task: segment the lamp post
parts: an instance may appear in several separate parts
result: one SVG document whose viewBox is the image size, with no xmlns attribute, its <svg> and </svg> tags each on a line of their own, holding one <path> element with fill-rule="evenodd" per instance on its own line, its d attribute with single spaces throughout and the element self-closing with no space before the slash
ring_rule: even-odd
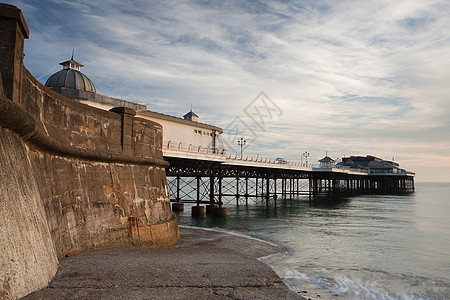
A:
<svg viewBox="0 0 450 300">
<path fill-rule="evenodd" d="M 305 166 L 307 167 L 308 165 L 308 158 L 310 154 L 306 151 L 303 153 L 304 158 L 305 156 L 306 162 Z"/>
<path fill-rule="evenodd" d="M 239 145 L 241 149 L 240 150 L 241 153 L 240 154 L 242 160 L 243 152 L 243 147 L 246 143 L 246 139 L 245 141 L 242 137 L 239 139 L 238 140 L 238 145 Z"/>
</svg>

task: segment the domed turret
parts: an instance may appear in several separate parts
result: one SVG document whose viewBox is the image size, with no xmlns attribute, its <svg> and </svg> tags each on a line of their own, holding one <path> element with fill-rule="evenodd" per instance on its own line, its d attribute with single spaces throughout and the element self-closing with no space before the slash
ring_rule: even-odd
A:
<svg viewBox="0 0 450 300">
<path fill-rule="evenodd" d="M 91 80 L 79 70 L 83 65 L 73 60 L 73 55 L 71 59 L 60 63 L 63 67 L 63 69 L 55 73 L 48 78 L 45 84 L 45 86 L 65 96 L 73 98 L 91 98 L 96 92 L 95 86 Z"/>
</svg>

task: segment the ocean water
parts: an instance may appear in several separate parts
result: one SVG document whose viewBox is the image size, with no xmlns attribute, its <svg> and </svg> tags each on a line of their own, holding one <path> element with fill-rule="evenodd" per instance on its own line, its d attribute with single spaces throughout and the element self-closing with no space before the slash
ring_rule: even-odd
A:
<svg viewBox="0 0 450 300">
<path fill-rule="evenodd" d="M 313 203 L 304 198 L 288 200 L 279 199 L 275 208 L 272 204 L 268 208 L 263 201 L 251 202 L 248 206 L 242 205 L 228 204 L 228 216 L 225 220 L 207 216 L 203 218 L 191 218 L 189 205 L 178 216 L 180 225 L 213 228 L 234 232 L 273 242 L 287 250 L 284 254 L 264 259 L 283 279 L 290 288 L 298 292 L 314 290 L 321 293 L 323 300 L 325 296 L 341 299 L 450 299 L 450 183 L 416 183 L 416 192 L 405 195 L 363 195 L 343 198 L 333 202 L 321 202 Z"/>
</svg>

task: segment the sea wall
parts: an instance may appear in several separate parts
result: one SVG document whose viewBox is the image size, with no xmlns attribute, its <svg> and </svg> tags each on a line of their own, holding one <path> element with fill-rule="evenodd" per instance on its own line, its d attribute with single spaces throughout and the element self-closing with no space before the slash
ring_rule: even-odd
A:
<svg viewBox="0 0 450 300">
<path fill-rule="evenodd" d="M 162 127 L 157 123 L 135 117 L 135 112 L 129 108 L 119 107 L 109 112 L 94 108 L 64 97 L 44 87 L 23 66 L 23 44 L 28 35 L 28 29 L 20 11 L 13 6 L 0 4 L 0 210 L 0 299 L 16 299 L 46 286 L 56 272 L 59 258 L 70 253 L 114 246 L 132 245 L 171 246 L 179 240 L 178 224 L 175 216 L 171 213 L 169 200 L 166 190 L 165 168 L 169 165 L 162 158 Z"/>
</svg>

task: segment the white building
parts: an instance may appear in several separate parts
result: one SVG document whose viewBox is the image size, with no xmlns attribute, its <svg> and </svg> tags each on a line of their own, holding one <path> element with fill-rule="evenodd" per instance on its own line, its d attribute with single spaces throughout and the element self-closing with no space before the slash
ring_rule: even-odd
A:
<svg viewBox="0 0 450 300">
<path fill-rule="evenodd" d="M 51 89 L 65 96 L 76 100 L 82 103 L 104 110 L 109 110 L 115 107 L 121 106 L 133 109 L 138 117 L 156 122 L 162 125 L 163 129 L 163 149 L 171 149 L 207 153 L 224 153 L 225 149 L 219 145 L 219 137 L 223 130 L 218 127 L 198 122 L 199 116 L 195 114 L 192 110 L 180 118 L 148 110 L 145 105 L 135 103 L 124 100 L 97 94 L 95 87 L 91 80 L 79 70 L 83 65 L 73 60 L 73 56 L 70 60 L 62 63 L 63 69 L 55 73 L 49 77 L 45 85 Z"/>
<path fill-rule="evenodd" d="M 197 152 L 220 153 L 224 151 L 222 147 L 219 146 L 219 136 L 223 131 L 221 128 L 214 126 L 198 122 L 198 117 L 192 110 L 181 118 L 180 118 L 147 110 L 139 113 L 139 117 L 157 122 L 163 126 L 163 148 L 166 148 Z"/>
</svg>

